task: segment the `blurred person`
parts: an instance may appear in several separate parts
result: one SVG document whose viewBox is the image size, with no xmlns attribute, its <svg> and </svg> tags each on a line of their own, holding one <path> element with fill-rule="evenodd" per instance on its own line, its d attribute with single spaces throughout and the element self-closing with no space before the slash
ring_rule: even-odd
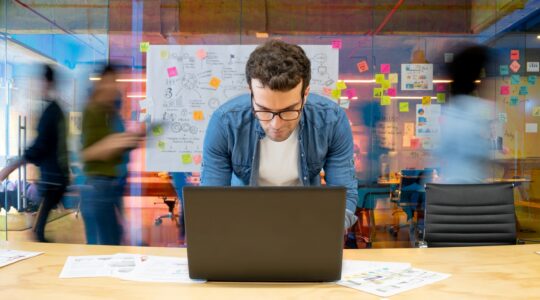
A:
<svg viewBox="0 0 540 300">
<path fill-rule="evenodd" d="M 440 182 L 449 183 L 480 183 L 491 177 L 492 139 L 492 125 L 495 109 L 493 101 L 486 100 L 473 95 L 478 87 L 476 81 L 489 62 L 489 47 L 475 45 L 466 47 L 458 53 L 448 67 L 448 72 L 451 78 L 451 93 L 448 105 L 442 112 L 441 137 L 439 147 L 436 151 L 437 160 L 441 163 L 441 175 Z"/>
<path fill-rule="evenodd" d="M 43 65 L 42 70 L 43 87 L 42 94 L 42 98 L 47 104 L 39 120 L 37 128 L 37 136 L 31 147 L 25 150 L 23 157 L 10 162 L 0 173 L 0 182 L 4 180 L 9 174 L 20 166 L 28 162 L 38 166 L 40 171 L 40 179 L 38 183 L 39 195 L 43 198 L 35 220 L 34 231 L 36 240 L 40 242 L 48 242 L 44 235 L 46 223 L 49 213 L 61 200 L 69 182 L 69 176 L 67 142 L 67 128 L 66 119 L 64 113 L 57 100 L 56 91 L 56 73 L 52 67 L 48 65 Z"/>
<path fill-rule="evenodd" d="M 82 134 L 82 150 L 81 157 L 84 164 L 84 171 L 87 178 L 87 183 L 91 188 L 84 191 L 82 199 L 81 212 L 84 220 L 87 243 L 92 244 L 117 245 L 121 243 L 122 235 L 121 215 L 123 214 L 122 196 L 124 191 L 127 174 L 127 166 L 129 151 L 135 148 L 142 140 L 144 133 L 126 132 L 121 118 L 119 114 L 119 103 L 121 103 L 121 94 L 116 83 L 117 73 L 112 66 L 106 65 L 101 73 L 101 80 L 97 82 L 83 113 Z"/>
</svg>

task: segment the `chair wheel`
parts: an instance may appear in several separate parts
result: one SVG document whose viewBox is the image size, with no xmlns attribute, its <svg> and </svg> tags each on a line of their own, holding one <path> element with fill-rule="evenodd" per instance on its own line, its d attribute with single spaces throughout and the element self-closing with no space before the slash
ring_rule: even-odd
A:
<svg viewBox="0 0 540 300">
<path fill-rule="evenodd" d="M 162 224 L 162 219 L 159 218 L 155 220 L 155 225 L 158 226 Z"/>
</svg>

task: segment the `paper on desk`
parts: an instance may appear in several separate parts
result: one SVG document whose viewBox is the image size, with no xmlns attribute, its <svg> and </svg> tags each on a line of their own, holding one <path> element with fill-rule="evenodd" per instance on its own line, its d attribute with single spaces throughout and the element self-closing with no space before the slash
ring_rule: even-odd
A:
<svg viewBox="0 0 540 300">
<path fill-rule="evenodd" d="M 187 258 L 154 256 L 144 256 L 142 262 L 133 272 L 122 274 L 119 278 L 126 280 L 152 282 L 167 282 L 186 283 L 205 282 L 200 280 L 193 280 L 189 277 L 188 264 Z"/>
<path fill-rule="evenodd" d="M 370 269 L 363 270 L 355 274 L 346 274 L 342 275 L 343 280 L 336 282 L 340 285 L 370 293 L 383 297 L 388 297 L 406 291 L 436 282 L 448 278 L 449 274 L 440 273 L 414 268 L 403 268 L 403 266 L 394 265 L 388 265 L 380 268 Z"/>
<path fill-rule="evenodd" d="M 11 250 L 3 249 L 1 250 L 0 251 L 0 267 L 3 267 L 16 262 L 42 254 L 44 253 L 42 252 L 31 252 L 25 251 Z"/>
</svg>

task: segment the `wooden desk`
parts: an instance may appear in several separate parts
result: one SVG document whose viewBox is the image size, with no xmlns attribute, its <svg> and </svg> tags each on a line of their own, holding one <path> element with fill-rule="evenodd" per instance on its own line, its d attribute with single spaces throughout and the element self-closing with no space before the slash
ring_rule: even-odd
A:
<svg viewBox="0 0 540 300">
<path fill-rule="evenodd" d="M 181 248 L 128 247 L 120 246 L 97 246 L 58 244 L 18 243 L 3 243 L 0 247 L 11 249 L 46 252 L 43 255 L 19 262 L 0 269 L 0 299 L 7 299 L 104 299 L 285 299 L 381 299 L 376 296 L 330 283 L 229 283 L 181 284 L 149 283 L 134 282 L 108 278 L 58 279 L 59 274 L 68 255 L 92 255 L 122 253 L 133 253 L 169 256 L 186 256 L 186 250 Z M 529 299 L 540 296 L 540 255 L 533 253 L 540 250 L 540 245 L 519 245 L 513 246 L 457 248 L 344 250 L 345 259 L 409 262 L 415 267 L 452 274 L 450 278 L 440 282 L 394 296 L 392 299 Z"/>
</svg>

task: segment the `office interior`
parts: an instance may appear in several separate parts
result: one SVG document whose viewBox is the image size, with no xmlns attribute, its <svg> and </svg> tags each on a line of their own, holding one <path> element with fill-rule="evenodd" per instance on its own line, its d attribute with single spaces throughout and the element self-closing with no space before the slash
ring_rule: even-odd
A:
<svg viewBox="0 0 540 300">
<path fill-rule="evenodd" d="M 339 54 L 338 80 L 347 85 L 340 95 L 326 93 L 347 112 L 354 138 L 355 164 L 359 187 L 358 225 L 348 233 L 347 248 L 393 248 L 416 247 L 423 228 L 422 214 L 403 197 L 404 178 L 426 172 L 435 176 L 444 171 L 433 154 L 437 139 L 427 135 L 419 136 L 417 129 L 417 107 L 426 103 L 444 110 L 448 104 L 450 80 L 445 70 L 458 46 L 466 42 L 489 46 L 497 55 L 478 80 L 478 96 L 493 101 L 496 107 L 494 131 L 493 168 L 488 178 L 515 183 L 514 196 L 519 238 L 526 243 L 540 239 L 540 139 L 537 134 L 540 117 L 540 89 L 537 82 L 540 42 L 540 1 L 512 0 L 448 0 L 442 1 L 404 0 L 328 1 L 317 0 L 295 1 L 272 0 L 238 1 L 204 1 L 60 0 L 50 1 L 3 0 L 0 6 L 0 167 L 4 166 L 8 158 L 17 157 L 36 135 L 37 122 L 43 107 L 35 74 L 37 65 L 44 63 L 52 64 L 61 72 L 59 96 L 69 122 L 69 138 L 71 185 L 62 202 L 50 215 L 45 234 L 50 240 L 60 243 L 85 243 L 84 226 L 79 210 L 80 186 L 85 184 L 80 157 L 80 117 L 93 85 L 98 79 L 96 72 L 102 62 L 113 62 L 120 67 L 119 86 L 122 92 L 122 115 L 126 129 L 144 127 L 148 110 L 140 103 L 147 100 L 148 79 L 147 75 L 148 45 L 215 46 L 259 45 L 272 38 L 300 45 L 328 45 Z M 199 185 L 199 172 L 174 172 L 147 169 L 147 149 L 144 145 L 130 153 L 128 184 L 123 197 L 124 245 L 172 247 L 185 247 L 181 196 L 178 192 L 182 185 Z M 1 186 L 0 240 L 32 241 L 31 232 L 39 199 L 36 193 L 35 183 L 39 175 L 35 166 L 29 165 L 13 173 Z M 426 90 L 402 89 L 403 64 L 422 64 L 432 66 L 432 77 Z M 376 77 L 381 74 L 389 81 L 391 74 L 397 74 L 397 82 L 390 83 L 395 92 L 387 97 L 376 97 L 373 91 L 381 86 Z M 312 71 L 325 72 L 324 60 L 312 59 Z"/>
</svg>

